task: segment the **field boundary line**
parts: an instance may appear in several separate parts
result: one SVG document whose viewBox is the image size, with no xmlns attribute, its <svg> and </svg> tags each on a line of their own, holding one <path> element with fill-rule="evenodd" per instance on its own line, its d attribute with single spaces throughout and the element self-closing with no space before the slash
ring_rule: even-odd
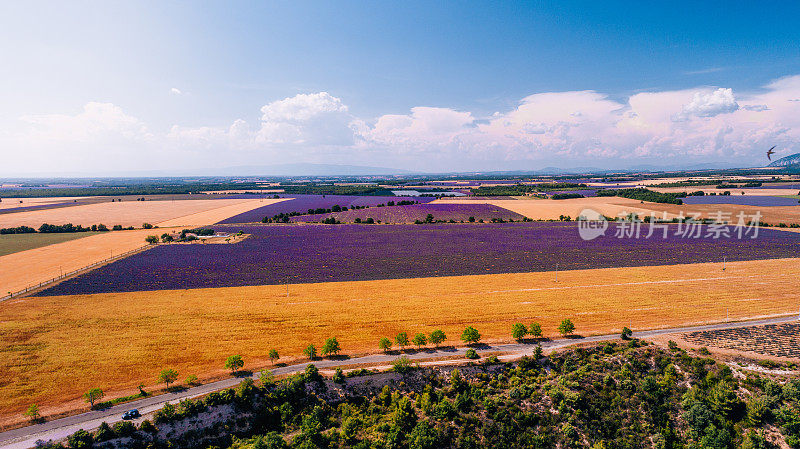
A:
<svg viewBox="0 0 800 449">
<path fill-rule="evenodd" d="M 73 276 L 79 275 L 92 270 L 98 267 L 127 257 L 134 254 L 156 246 L 158 245 L 147 244 L 142 246 L 115 256 L 108 258 L 99 261 L 53 278 L 32 285 L 23 289 L 4 296 L 0 297 L 0 303 L 10 299 L 25 296 L 30 293 L 66 279 Z"/>
</svg>

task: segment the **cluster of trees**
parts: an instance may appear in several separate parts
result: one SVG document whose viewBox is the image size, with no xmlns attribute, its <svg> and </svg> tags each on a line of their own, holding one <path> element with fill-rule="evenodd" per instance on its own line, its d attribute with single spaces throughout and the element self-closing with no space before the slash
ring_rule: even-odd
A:
<svg viewBox="0 0 800 449">
<path fill-rule="evenodd" d="M 303 194 L 326 195 L 353 195 L 376 196 L 392 196 L 391 190 L 375 185 L 335 185 L 331 184 L 327 185 L 314 184 L 302 185 L 286 185 L 282 183 L 280 188 L 282 188 L 286 194 Z"/>
<path fill-rule="evenodd" d="M 569 199 L 580 198 L 584 198 L 584 195 L 575 193 L 559 193 L 551 196 L 550 199 L 557 200 Z"/>
<path fill-rule="evenodd" d="M 20 234 L 37 233 L 36 229 L 26 226 L 18 226 L 20 227 L 4 228 L 0 228 L 0 235 L 15 234 Z"/>
<path fill-rule="evenodd" d="M 512 327 L 511 334 L 514 339 L 520 341 L 529 335 L 534 338 L 542 338 L 543 336 L 542 328 L 540 324 L 534 321 L 528 328 L 522 323 L 515 323 Z M 564 319 L 557 328 L 558 332 L 563 336 L 569 336 L 574 334 L 576 328 L 573 322 L 569 319 Z"/>
<path fill-rule="evenodd" d="M 336 356 L 341 352 L 341 348 L 337 338 L 335 336 L 330 338 L 326 339 L 320 351 L 322 356 Z M 318 351 L 316 345 L 310 344 L 304 349 L 303 354 L 311 360 L 316 359 L 318 355 Z"/>
<path fill-rule="evenodd" d="M 631 188 L 629 189 L 602 189 L 597 191 L 597 196 L 606 197 L 617 196 L 637 200 L 658 203 L 675 204 L 679 205 L 683 204 L 683 200 L 681 198 L 686 197 L 686 192 L 674 193 L 662 193 L 643 188 Z"/>
<path fill-rule="evenodd" d="M 106 232 L 111 230 L 115 231 L 124 230 L 131 230 L 136 229 L 132 226 L 124 227 L 121 225 L 114 225 L 110 230 L 105 224 L 97 224 L 86 227 L 69 223 L 62 225 L 56 225 L 44 223 L 37 230 L 27 226 L 22 226 L 10 228 L 0 228 L 0 235 L 5 234 L 26 234 L 39 232 L 40 233 L 65 233 L 92 232 Z M 155 226 L 145 223 L 143 229 L 150 229 Z"/>
<path fill-rule="evenodd" d="M 393 340 L 387 337 L 382 337 L 379 341 L 378 347 L 385 352 L 389 352 L 395 342 L 402 352 L 406 346 L 413 344 L 419 349 L 428 345 L 429 344 L 433 344 L 436 348 L 447 339 L 446 335 L 442 330 L 438 329 L 433 331 L 428 336 L 424 333 L 418 333 L 410 338 L 406 332 L 400 332 Z"/>
<path fill-rule="evenodd" d="M 735 377 L 730 367 L 713 359 L 693 356 L 675 346 L 666 351 L 635 339 L 624 343 L 613 342 L 555 352 L 545 357 L 523 358 L 520 362 L 478 366 L 470 371 L 413 369 L 407 359 L 397 362 L 395 368 L 408 381 L 385 386 L 378 377 L 350 390 L 344 383 L 345 395 L 326 395 L 327 386 L 315 365 L 309 365 L 304 372 L 278 381 L 265 372 L 258 382 L 246 378 L 236 387 L 213 393 L 201 398 L 168 405 L 138 427 L 119 430 L 106 425 L 94 433 L 79 431 L 67 440 L 70 447 L 90 447 L 94 442 L 107 441 L 110 435 L 130 437 L 116 442 L 118 447 L 169 447 L 176 448 L 215 447 L 235 449 L 372 447 L 421 449 L 436 448 L 695 448 L 724 449 L 740 448 L 800 447 L 800 378 L 779 382 L 755 372 Z M 182 424 L 224 405 L 234 411 L 227 421 L 207 422 L 195 431 Z M 341 385 L 345 376 L 339 371 L 333 377 Z M 367 370 L 356 375 L 371 375 Z"/>
<path fill-rule="evenodd" d="M 481 186 L 472 190 L 471 194 L 475 196 L 517 196 L 529 194 L 534 194 L 538 192 L 546 192 L 556 190 L 587 188 L 587 185 L 583 183 L 565 182 L 554 182 L 550 183 L 530 184 L 501 185 L 493 186 Z"/>
</svg>

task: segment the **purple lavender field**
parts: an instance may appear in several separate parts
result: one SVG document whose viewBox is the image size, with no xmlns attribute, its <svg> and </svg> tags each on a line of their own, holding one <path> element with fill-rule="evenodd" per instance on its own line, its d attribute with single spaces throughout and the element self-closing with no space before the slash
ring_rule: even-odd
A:
<svg viewBox="0 0 800 449">
<path fill-rule="evenodd" d="M 486 204 L 421 204 L 417 205 L 410 205 L 383 207 L 374 207 L 366 209 L 349 210 L 344 212 L 308 215 L 292 217 L 291 222 L 320 222 L 332 216 L 343 223 L 353 223 L 357 217 L 364 221 L 368 218 L 372 218 L 375 222 L 388 223 L 413 223 L 417 220 L 424 221 L 427 215 L 432 214 L 435 220 L 467 222 L 470 217 L 474 217 L 476 221 L 480 220 L 489 221 L 495 218 L 507 221 L 511 220 L 518 221 L 524 219 L 522 215 L 500 207 Z"/>
<path fill-rule="evenodd" d="M 321 208 L 328 209 L 335 205 L 349 208 L 353 206 L 376 206 L 380 204 L 385 204 L 391 201 L 411 200 L 423 203 L 435 200 L 435 198 L 427 197 L 368 196 L 326 195 L 292 195 L 280 194 L 280 198 L 292 198 L 292 199 L 261 207 L 229 218 L 220 222 L 219 224 L 254 223 L 261 222 L 264 217 L 271 217 L 283 213 L 288 214 L 292 212 L 307 213 L 308 210 Z"/>
<path fill-rule="evenodd" d="M 796 257 L 800 244 L 800 234 L 761 228 L 757 239 L 689 239 L 676 237 L 643 239 L 614 237 L 613 225 L 605 236 L 587 242 L 579 237 L 576 223 L 558 222 L 497 224 L 365 225 L 249 225 L 215 226 L 218 230 L 253 234 L 250 238 L 236 244 L 184 244 L 162 245 L 105 266 L 42 291 L 40 296 L 213 287 L 245 286 L 288 283 L 304 283 L 543 271 L 554 270 L 557 263 L 560 270 L 715 262 L 721 261 L 724 255 L 729 261 Z"/>
<path fill-rule="evenodd" d="M 800 205 L 797 199 L 782 197 L 746 195 L 706 195 L 704 196 L 689 196 L 682 199 L 685 204 L 729 204 L 755 206 L 767 207 L 788 206 L 796 206 Z"/>
</svg>

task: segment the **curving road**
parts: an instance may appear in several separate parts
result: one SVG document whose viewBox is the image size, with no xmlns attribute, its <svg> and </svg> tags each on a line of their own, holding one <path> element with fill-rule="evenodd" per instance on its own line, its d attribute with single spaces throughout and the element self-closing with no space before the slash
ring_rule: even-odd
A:
<svg viewBox="0 0 800 449">
<path fill-rule="evenodd" d="M 65 438 L 79 429 L 95 429 L 104 421 L 110 424 L 120 421 L 124 411 L 136 408 L 145 416 L 159 409 L 169 402 L 174 403 L 184 399 L 197 397 L 216 391 L 236 386 L 243 379 L 234 377 L 186 389 L 180 392 L 161 394 L 114 406 L 106 409 L 88 412 L 0 433 L 0 448 L 25 449 L 34 447 L 37 440 L 57 440 Z M 720 323 L 707 325 L 650 330 L 635 332 L 634 337 L 645 338 L 665 334 L 690 332 L 704 330 L 716 330 L 740 327 L 791 322 L 800 318 L 796 315 L 782 317 L 747 321 Z M 382 354 L 374 354 L 366 356 L 341 360 L 320 360 L 312 362 L 319 368 L 334 368 L 338 366 L 362 364 L 389 364 L 398 358 L 398 355 Z M 554 349 L 585 342 L 600 342 L 619 338 L 619 333 L 586 337 L 579 339 L 565 339 L 544 341 L 540 343 L 543 349 Z M 502 352 L 512 357 L 532 354 L 536 344 L 512 343 L 513 344 L 488 345 L 481 351 Z M 450 348 L 446 349 L 421 351 L 405 355 L 411 359 L 427 359 L 442 357 L 464 356 L 466 348 Z M 309 362 L 288 366 L 271 369 L 274 375 L 290 374 L 303 371 Z M 143 417 L 135 421 L 142 421 Z"/>
</svg>

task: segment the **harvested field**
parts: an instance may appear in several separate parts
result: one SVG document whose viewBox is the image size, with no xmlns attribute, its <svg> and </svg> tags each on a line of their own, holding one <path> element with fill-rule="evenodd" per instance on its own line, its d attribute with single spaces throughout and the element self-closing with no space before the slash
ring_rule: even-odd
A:
<svg viewBox="0 0 800 449">
<path fill-rule="evenodd" d="M 271 218 L 279 214 L 288 214 L 293 212 L 306 214 L 311 209 L 329 209 L 336 205 L 349 208 L 353 206 L 375 206 L 393 201 L 410 200 L 418 201 L 422 203 L 433 201 L 435 198 L 430 198 L 383 196 L 357 196 L 335 195 L 281 195 L 282 198 L 286 198 L 289 200 L 275 204 L 269 204 L 220 221 L 219 224 L 252 223 L 260 222 L 266 217 Z"/>
<path fill-rule="evenodd" d="M 743 196 L 734 195 L 726 196 L 719 195 L 707 196 L 692 196 L 683 198 L 683 202 L 688 205 L 701 204 L 721 204 L 742 205 L 766 207 L 793 206 L 800 206 L 797 199 L 774 196 L 755 196 L 757 195 Z"/>
<path fill-rule="evenodd" d="M 638 201 L 624 198 L 612 197 L 592 197 L 561 200 L 539 199 L 494 199 L 490 198 L 476 199 L 437 199 L 433 204 L 490 204 L 510 210 L 519 214 L 535 220 L 555 220 L 564 214 L 574 218 L 578 217 L 583 209 L 589 208 L 608 216 L 612 217 L 633 212 L 643 216 L 649 215 L 653 209 L 649 207 L 651 203 L 642 204 Z"/>
<path fill-rule="evenodd" d="M 490 199 L 439 199 L 433 204 L 470 204 L 491 204 L 508 209 L 533 219 L 548 220 L 558 219 L 560 215 L 568 215 L 575 219 L 583 209 L 588 208 L 610 217 L 616 217 L 621 214 L 636 213 L 641 217 L 648 216 L 652 213 L 660 219 L 666 212 L 669 219 L 682 214 L 689 217 L 698 212 L 704 218 L 713 218 L 719 211 L 735 218 L 741 211 L 748 217 L 760 212 L 762 221 L 772 224 L 783 223 L 800 223 L 800 206 L 778 206 L 766 207 L 728 204 L 689 204 L 679 205 L 645 202 L 617 197 L 594 197 L 562 200 Z"/>
<path fill-rule="evenodd" d="M 50 235 L 84 237 L 11 254 L 0 257 L 0 293 L 4 296 L 9 291 L 14 292 L 53 278 L 63 272 L 67 273 L 87 266 L 110 257 L 112 253 L 119 254 L 144 246 L 145 237 L 154 233 L 154 230 L 136 230 L 104 232 L 88 236 L 84 233 L 68 234 L 49 234 Z M 159 229 L 155 231 L 168 232 L 170 229 Z M 36 234 L 44 236 L 48 234 Z"/>
<path fill-rule="evenodd" d="M 682 339 L 691 343 L 699 345 L 760 354 L 775 357 L 800 359 L 800 323 L 786 323 L 780 324 L 708 331 L 693 332 L 681 335 Z"/>
<path fill-rule="evenodd" d="M 64 295 L 130 291 L 365 280 L 541 271 L 552 271 L 558 267 L 569 270 L 627 266 L 663 265 L 729 260 L 747 260 L 794 257 L 800 248 L 800 234 L 762 229 L 756 239 L 714 238 L 683 238 L 670 232 L 665 240 L 660 233 L 646 240 L 646 225 L 641 238 L 615 238 L 613 224 L 605 237 L 585 241 L 580 238 L 576 222 L 532 223 L 395 225 L 214 225 L 216 230 L 251 234 L 250 238 L 235 245 L 164 245 L 95 270 L 42 291 L 39 295 Z"/>
<path fill-rule="evenodd" d="M 86 197 L 38 197 L 36 198 L 3 198 L 0 202 L 0 212 L 3 212 L 12 209 L 33 208 L 46 206 L 50 206 L 56 204 L 71 203 L 75 204 L 79 200 L 85 200 Z"/>
<path fill-rule="evenodd" d="M 421 204 L 417 205 L 409 205 L 350 210 L 343 212 L 324 214 L 315 214 L 292 217 L 291 222 L 320 222 L 331 217 L 344 223 L 353 223 L 358 217 L 362 222 L 371 217 L 375 222 L 405 224 L 417 221 L 425 221 L 428 214 L 433 215 L 434 220 L 467 222 L 471 216 L 476 221 L 482 220 L 487 221 L 494 219 L 521 221 L 524 217 L 501 207 L 485 204 Z"/>
<path fill-rule="evenodd" d="M 410 334 L 441 328 L 449 336 L 445 344 L 456 344 L 465 325 L 474 325 L 488 342 L 508 340 L 513 322 L 540 322 L 547 336 L 554 337 L 557 324 L 567 316 L 575 322 L 579 335 L 616 332 L 626 325 L 636 330 L 725 320 L 727 308 L 733 320 L 797 312 L 796 294 L 800 280 L 800 259 L 731 262 L 723 273 L 720 263 L 605 269 L 559 272 L 557 284 L 552 273 L 529 273 L 290 285 L 288 298 L 284 285 L 50 297 L 30 297 L 11 300 L 0 306 L 0 348 L 5 356 L 0 360 L 0 413 L 7 421 L 23 419 L 21 412 L 31 403 L 38 403 L 45 414 L 53 407 L 70 401 L 79 406 L 81 394 L 91 387 L 102 387 L 110 399 L 142 382 L 152 389 L 161 368 L 174 367 L 182 379 L 191 374 L 206 378 L 225 375 L 224 358 L 235 353 L 244 355 L 246 369 L 256 370 L 268 365 L 267 350 L 277 348 L 284 362 L 293 359 L 309 343 L 320 345 L 326 337 L 337 336 L 345 354 L 377 350 L 377 339 L 404 331 Z"/>
<path fill-rule="evenodd" d="M 692 187 L 662 188 L 653 188 L 650 190 L 667 193 L 671 193 L 703 191 L 707 195 L 714 192 L 717 196 L 724 191 L 730 191 L 732 197 L 747 196 L 770 196 L 795 195 L 799 192 L 797 188 L 789 188 L 786 186 L 782 188 L 778 188 L 774 186 L 770 186 L 758 188 L 748 188 L 718 189 L 714 187 L 705 187 L 701 186 L 696 188 Z"/>
<path fill-rule="evenodd" d="M 81 233 L 37 234 L 18 234 L 0 235 L 0 257 L 10 254 L 68 241 L 82 238 L 97 234 L 97 232 L 85 232 Z"/>
<path fill-rule="evenodd" d="M 69 223 L 84 226 L 103 223 L 109 227 L 116 225 L 141 227 L 144 222 L 166 226 L 193 226 L 210 224 L 223 219 L 276 201 L 264 199 L 207 199 L 205 200 L 168 201 L 140 201 L 106 202 L 45 210 L 26 211 L 17 213 L 0 215 L 0 228 L 16 227 L 24 225 L 37 228 L 43 223 L 59 225 Z"/>
</svg>

